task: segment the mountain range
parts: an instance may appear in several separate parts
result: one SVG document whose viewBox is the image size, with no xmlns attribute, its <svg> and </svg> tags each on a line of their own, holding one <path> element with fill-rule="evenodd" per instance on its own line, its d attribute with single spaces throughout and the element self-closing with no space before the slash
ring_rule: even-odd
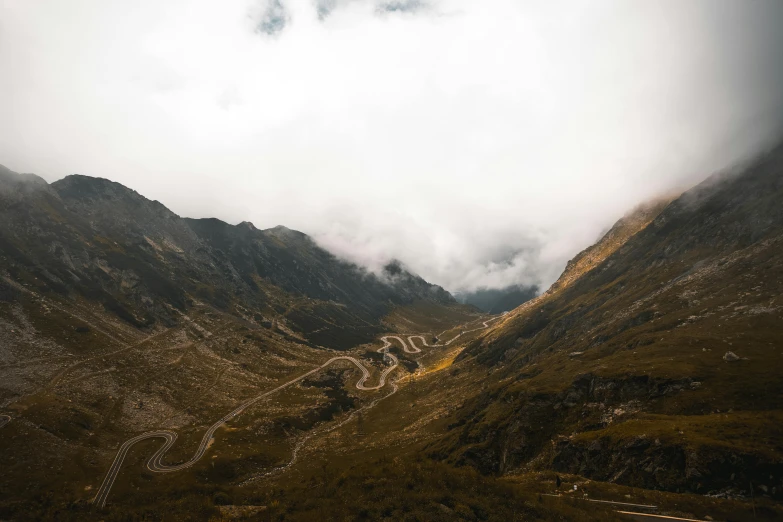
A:
<svg viewBox="0 0 783 522">
<path fill-rule="evenodd" d="M 261 323 L 284 322 L 314 345 L 343 349 L 372 340 L 383 330 L 379 320 L 394 307 L 423 299 L 446 306 L 456 302 L 448 292 L 408 272 L 399 262 L 390 262 L 379 275 L 336 258 L 304 234 L 281 226 L 260 231 L 247 221 L 234 226 L 216 219 L 191 219 L 179 217 L 157 201 L 151 201 L 118 183 L 74 174 L 51 184 L 34 175 L 19 175 L 0 166 L 0 252 L 7 275 L 37 291 L 64 296 L 78 296 L 98 303 L 132 326 L 143 329 L 175 324 L 177 314 L 185 311 L 198 300 L 225 311 L 239 305 L 252 310 L 253 319 Z"/>
<path fill-rule="evenodd" d="M 630 211 L 593 245 L 573 257 L 556 283 L 539 295 L 523 287 L 507 293 L 521 302 L 505 314 L 504 293 L 487 292 L 467 305 L 393 261 L 377 275 L 332 256 L 304 234 L 282 227 L 259 231 L 249 222 L 233 225 L 214 219 L 182 219 L 161 204 L 109 180 L 74 175 L 50 184 L 38 177 L 0 169 L 0 426 L 0 453 L 6 457 L 0 480 L 0 519 L 188 520 L 630 520 L 622 512 L 703 520 L 775 520 L 783 516 L 783 204 L 783 146 L 739 168 L 716 174 L 681 194 L 658 198 Z M 173 437 L 161 447 L 142 436 Z M 142 437 L 117 465 L 118 454 Z"/>
</svg>

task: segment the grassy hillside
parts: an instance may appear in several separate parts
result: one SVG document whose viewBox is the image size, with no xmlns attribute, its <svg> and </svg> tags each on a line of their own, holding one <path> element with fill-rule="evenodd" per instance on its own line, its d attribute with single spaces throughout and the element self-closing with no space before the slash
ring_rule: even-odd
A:
<svg viewBox="0 0 783 522">
<path fill-rule="evenodd" d="M 491 373 L 486 389 L 471 396 L 454 415 L 447 434 L 430 448 L 431 454 L 457 464 L 470 464 L 487 473 L 511 474 L 529 470 L 551 469 L 639 487 L 729 495 L 749 495 L 752 482 L 757 493 L 783 499 L 783 435 L 780 422 L 783 409 L 783 305 L 780 301 L 783 285 L 783 149 L 776 150 L 742 171 L 715 176 L 671 202 L 642 210 L 643 215 L 626 218 L 601 243 L 577 257 L 558 283 L 540 298 L 517 309 L 465 350 L 458 359 L 467 370 Z"/>
</svg>

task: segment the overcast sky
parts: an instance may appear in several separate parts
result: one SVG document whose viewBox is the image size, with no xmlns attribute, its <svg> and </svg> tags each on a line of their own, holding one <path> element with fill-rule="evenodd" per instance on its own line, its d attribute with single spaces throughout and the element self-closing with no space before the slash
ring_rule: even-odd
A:
<svg viewBox="0 0 783 522">
<path fill-rule="evenodd" d="M 337 254 L 374 268 L 393 256 L 430 281 L 453 291 L 518 283 L 549 285 L 572 257 L 633 206 L 660 193 L 687 186 L 767 145 L 780 131 L 783 102 L 783 0 L 630 1 L 412 0 L 214 0 L 61 1 L 0 0 L 0 163 L 16 171 L 37 173 L 51 182 L 73 172 L 116 180 L 188 217 L 214 216 L 235 223 L 248 219 L 261 229 L 281 224 L 307 232 Z"/>
</svg>

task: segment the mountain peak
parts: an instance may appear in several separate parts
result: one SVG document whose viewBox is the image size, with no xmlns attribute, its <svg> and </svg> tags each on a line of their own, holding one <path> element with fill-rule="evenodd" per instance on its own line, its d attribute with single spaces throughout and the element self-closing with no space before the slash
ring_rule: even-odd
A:
<svg viewBox="0 0 783 522">
<path fill-rule="evenodd" d="M 293 230 L 283 225 L 278 225 L 269 229 L 267 231 L 281 233 L 293 232 Z"/>
<path fill-rule="evenodd" d="M 34 174 L 22 174 L 14 172 L 0 164 L 0 192 L 8 192 L 16 190 L 30 191 L 47 187 L 48 183 L 42 178 Z"/>
<path fill-rule="evenodd" d="M 302 240 L 311 241 L 311 238 L 306 234 L 300 231 L 294 230 L 282 225 L 279 225 L 272 228 L 262 231 L 267 234 L 282 240 Z"/>
<path fill-rule="evenodd" d="M 60 190 L 80 190 L 87 194 L 110 190 L 122 190 L 136 194 L 137 192 L 121 184 L 105 178 L 96 177 L 79 174 L 70 174 L 59 180 L 52 183 L 52 186 L 56 187 Z"/>
<path fill-rule="evenodd" d="M 178 216 L 158 201 L 149 199 L 138 192 L 117 182 L 108 179 L 77 174 L 72 174 L 52 183 L 51 186 L 64 201 L 82 207 L 84 211 L 94 212 L 100 209 L 112 213 L 118 211 L 131 212 L 140 220 L 150 219 L 145 213 L 150 213 L 159 217 L 163 216 L 170 219 Z"/>
<path fill-rule="evenodd" d="M 392 259 L 383 267 L 384 273 L 393 276 L 397 276 L 406 271 L 404 266 L 400 261 L 396 259 Z"/>
<path fill-rule="evenodd" d="M 251 221 L 243 221 L 237 225 L 240 228 L 246 229 L 251 231 L 255 231 L 258 230 Z"/>
</svg>

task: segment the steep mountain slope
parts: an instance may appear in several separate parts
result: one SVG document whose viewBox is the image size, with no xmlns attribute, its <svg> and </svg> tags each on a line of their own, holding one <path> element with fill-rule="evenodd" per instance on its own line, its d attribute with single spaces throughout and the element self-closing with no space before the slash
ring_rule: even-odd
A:
<svg viewBox="0 0 783 522">
<path fill-rule="evenodd" d="M 781 332 L 783 277 L 783 148 L 778 148 L 742 171 L 714 176 L 670 203 L 662 202 L 620 221 L 596 246 L 575 257 L 562 277 L 547 293 L 514 311 L 460 354 L 459 363 L 475 372 L 491 372 L 491 384 L 464 402 L 442 440 L 430 447 L 431 454 L 492 473 L 512 473 L 533 469 L 552 469 L 606 481 L 657 489 L 747 493 L 751 482 L 766 495 L 783 496 L 783 360 Z"/>
<path fill-rule="evenodd" d="M 49 185 L 40 178 L 0 169 L 0 255 L 12 280 L 23 281 L 41 291 L 63 295 L 78 295 L 98 303 L 135 327 L 147 329 L 158 323 L 171 326 L 178 316 L 199 300 L 225 311 L 236 312 L 236 306 L 253 310 L 252 318 L 259 323 L 283 322 L 314 344 L 343 349 L 370 340 L 384 329 L 380 320 L 395 307 L 423 300 L 447 306 L 455 302 L 447 292 L 405 271 L 397 264 L 391 264 L 381 276 L 370 274 L 327 253 L 304 234 L 281 227 L 259 231 L 248 222 L 233 226 L 215 219 L 182 219 L 157 201 L 151 201 L 120 184 L 102 179 L 73 175 Z"/>
<path fill-rule="evenodd" d="M 257 491 L 237 484 L 263 474 L 282 474 L 308 440 L 350 420 L 358 409 L 368 410 L 395 388 L 373 389 L 390 362 L 379 352 L 378 332 L 436 333 L 465 323 L 478 326 L 487 317 L 470 307 L 457 304 L 447 292 L 406 271 L 399 263 L 390 263 L 381 275 L 370 274 L 327 253 L 304 234 L 281 227 L 260 231 L 247 222 L 234 226 L 213 219 L 187 220 L 115 182 L 75 175 L 49 185 L 39 177 L 0 170 L 0 452 L 5 460 L 0 479 L 0 518 L 15 520 L 89 520 L 154 518 L 205 519 L 215 515 L 225 490 Z M 136 460 L 150 447 L 143 444 L 131 451 L 112 491 L 108 513 L 91 505 L 122 443 L 145 432 L 162 430 L 178 437 L 165 461 L 185 462 L 205 439 L 207 455 L 189 469 L 153 479 Z M 401 363 L 388 377 L 388 383 L 419 368 L 418 353 L 397 346 L 392 347 Z M 250 399 L 260 397 L 229 422 L 210 432 L 210 427 Z M 368 388 L 356 387 L 360 377 L 368 380 Z"/>
<path fill-rule="evenodd" d="M 478 290 L 470 293 L 457 295 L 456 299 L 460 302 L 473 305 L 486 312 L 495 314 L 507 311 L 519 312 L 563 289 L 594 268 L 624 244 L 630 238 L 644 228 L 672 201 L 674 197 L 663 197 L 638 206 L 621 219 L 594 244 L 585 249 L 570 260 L 558 280 L 538 298 L 534 299 L 538 290 L 536 287 L 513 286 L 497 290 Z"/>
<path fill-rule="evenodd" d="M 675 197 L 663 197 L 641 205 L 622 218 L 605 234 L 594 244 L 584 250 L 568 262 L 564 271 L 555 283 L 548 290 L 548 294 L 554 293 L 566 287 L 594 268 L 621 247 L 632 237 L 650 224 Z"/>
</svg>

